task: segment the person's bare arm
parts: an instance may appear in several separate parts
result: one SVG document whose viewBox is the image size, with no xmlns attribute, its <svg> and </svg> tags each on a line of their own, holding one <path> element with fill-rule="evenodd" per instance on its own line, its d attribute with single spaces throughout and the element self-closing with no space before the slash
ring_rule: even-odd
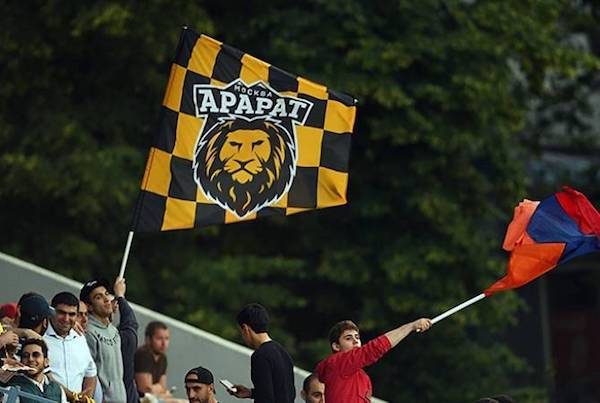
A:
<svg viewBox="0 0 600 403">
<path fill-rule="evenodd" d="M 78 335 L 83 336 L 85 333 L 85 331 L 82 326 L 79 322 L 75 322 L 74 326 L 73 324 L 73 329 Z"/>
<path fill-rule="evenodd" d="M 422 318 L 403 325 L 386 333 L 385 334 L 393 348 L 401 341 L 413 331 L 419 332 L 423 332 L 427 330 L 431 327 L 431 320 L 427 318 Z"/>
<path fill-rule="evenodd" d="M 143 393 L 151 393 L 153 392 L 152 385 L 152 376 L 150 373 L 144 372 L 136 372 L 135 375 L 135 380 L 138 390 Z"/>
<path fill-rule="evenodd" d="M 35 339 L 42 339 L 42 336 L 30 329 L 20 328 L 13 328 L 10 330 L 17 334 L 20 338 Z"/>
<path fill-rule="evenodd" d="M 161 386 L 163 394 L 164 393 L 168 393 L 167 384 L 167 378 L 166 374 L 164 374 L 160 377 L 159 382 L 160 387 Z"/>
<path fill-rule="evenodd" d="M 8 345 L 9 346 L 13 346 L 13 347 L 17 346 L 17 345 L 19 341 L 19 336 L 14 332 L 10 330 L 8 330 L 0 335 L 0 348 L 1 348 Z"/>
<path fill-rule="evenodd" d="M 93 398 L 96 385 L 97 381 L 97 377 L 93 376 L 94 377 L 85 377 L 82 384 L 82 391 L 81 393 L 91 398 Z"/>
</svg>

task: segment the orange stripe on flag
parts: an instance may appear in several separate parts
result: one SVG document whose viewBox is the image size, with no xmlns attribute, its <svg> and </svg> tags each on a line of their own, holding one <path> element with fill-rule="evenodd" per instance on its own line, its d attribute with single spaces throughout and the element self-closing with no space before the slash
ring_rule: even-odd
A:
<svg viewBox="0 0 600 403">
<path fill-rule="evenodd" d="M 512 251 L 517 246 L 523 244 L 524 238 L 526 235 L 526 229 L 532 216 L 540 202 L 525 199 L 515 207 L 513 218 L 507 229 L 503 245 L 503 249 L 507 251 Z"/>
<path fill-rule="evenodd" d="M 566 244 L 562 243 L 546 243 L 544 244 L 538 244 L 520 245 L 513 250 L 508 264 L 508 270 L 507 275 L 485 290 L 484 293 L 488 296 L 496 292 L 519 287 L 542 275 L 556 266 L 562 254 Z"/>
</svg>

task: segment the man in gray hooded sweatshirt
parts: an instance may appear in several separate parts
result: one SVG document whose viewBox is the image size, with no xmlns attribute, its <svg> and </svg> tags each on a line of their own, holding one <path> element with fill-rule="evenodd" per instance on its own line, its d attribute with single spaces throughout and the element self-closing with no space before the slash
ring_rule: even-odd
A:
<svg viewBox="0 0 600 403">
<path fill-rule="evenodd" d="M 91 354 L 97 366 L 98 378 L 102 391 L 103 403 L 123 403 L 127 401 L 126 390 L 123 381 L 123 362 L 121 352 L 121 341 L 118 329 L 111 322 L 113 308 L 111 303 L 112 297 L 109 291 L 112 288 L 108 282 L 104 280 L 95 279 L 84 284 L 80 294 L 80 299 L 88 305 L 88 320 L 87 331 L 85 335 Z M 124 279 L 117 279 L 120 281 L 124 283 Z"/>
</svg>

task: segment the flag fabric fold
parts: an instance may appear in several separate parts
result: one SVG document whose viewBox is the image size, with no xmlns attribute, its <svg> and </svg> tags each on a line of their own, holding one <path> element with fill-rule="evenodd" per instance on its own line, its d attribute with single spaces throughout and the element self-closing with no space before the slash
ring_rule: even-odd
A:
<svg viewBox="0 0 600 403">
<path fill-rule="evenodd" d="M 192 228 L 206 225 L 237 222 L 270 215 L 284 215 L 345 204 L 348 179 L 348 161 L 356 111 L 354 98 L 280 69 L 219 41 L 185 28 L 182 33 L 165 92 L 157 134 L 150 150 L 132 225 L 134 232 L 161 231 Z"/>
<path fill-rule="evenodd" d="M 600 251 L 600 214 L 583 194 L 565 186 L 563 190 L 540 202 L 525 200 L 515 208 L 513 219 L 508 227 L 502 247 L 510 253 L 506 275 L 486 289 L 484 293 L 488 296 L 497 292 L 522 286 L 559 265 L 584 254 Z"/>
</svg>

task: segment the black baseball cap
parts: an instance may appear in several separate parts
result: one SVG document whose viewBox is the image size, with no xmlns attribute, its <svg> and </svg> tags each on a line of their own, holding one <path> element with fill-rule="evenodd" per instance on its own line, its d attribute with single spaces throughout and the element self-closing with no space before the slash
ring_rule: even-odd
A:
<svg viewBox="0 0 600 403">
<path fill-rule="evenodd" d="M 102 286 L 106 288 L 111 293 L 111 286 L 109 282 L 105 279 L 94 279 L 85 283 L 82 288 L 80 292 L 80 300 L 86 303 L 90 303 L 89 296 L 93 290 L 97 288 Z"/>
<path fill-rule="evenodd" d="M 27 327 L 38 324 L 43 319 L 54 315 L 55 310 L 48 303 L 44 297 L 36 293 L 30 293 L 21 298 L 19 303 L 20 315 L 20 326 Z"/>
<path fill-rule="evenodd" d="M 214 383 L 214 378 L 212 373 L 207 369 L 200 366 L 189 370 L 185 376 L 185 381 L 192 382 L 195 382 L 209 385 Z M 188 375 L 196 374 L 197 379 L 191 379 L 188 381 Z"/>
</svg>

